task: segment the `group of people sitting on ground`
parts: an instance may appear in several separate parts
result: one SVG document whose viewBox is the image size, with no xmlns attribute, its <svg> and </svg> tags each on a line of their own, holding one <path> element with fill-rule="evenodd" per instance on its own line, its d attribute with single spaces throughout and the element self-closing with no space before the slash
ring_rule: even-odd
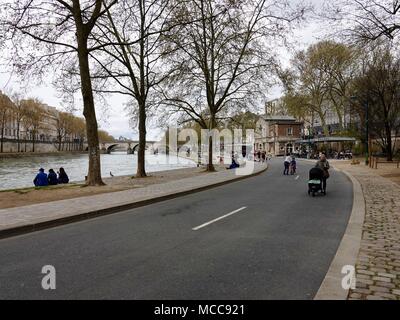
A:
<svg viewBox="0 0 400 320">
<path fill-rule="evenodd" d="M 46 174 L 44 169 L 40 168 L 38 173 L 33 181 L 34 185 L 37 187 L 41 187 L 51 185 L 64 184 L 68 184 L 69 182 L 69 178 L 64 169 L 65 168 L 60 168 L 59 172 L 58 173 L 58 177 L 57 175 L 53 169 L 50 169 L 48 174 Z"/>
<path fill-rule="evenodd" d="M 288 154 L 287 155 L 284 161 L 284 170 L 283 174 L 286 175 L 293 175 L 296 173 L 296 169 L 297 165 L 295 157 Z"/>
</svg>

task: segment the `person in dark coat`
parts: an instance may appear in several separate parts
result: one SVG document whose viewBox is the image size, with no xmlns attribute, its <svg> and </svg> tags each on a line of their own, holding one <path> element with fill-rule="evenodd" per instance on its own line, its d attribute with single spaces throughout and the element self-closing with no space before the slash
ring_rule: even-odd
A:
<svg viewBox="0 0 400 320">
<path fill-rule="evenodd" d="M 237 162 L 234 156 L 232 156 L 232 161 L 231 159 L 232 163 L 231 164 L 227 169 L 235 169 L 240 167 L 240 166 Z"/>
<path fill-rule="evenodd" d="M 68 176 L 65 171 L 64 168 L 60 168 L 59 172 L 58 181 L 59 184 L 67 184 L 69 183 L 69 179 Z"/>
<path fill-rule="evenodd" d="M 322 188 L 324 193 L 326 194 L 327 179 L 328 179 L 330 175 L 329 172 L 330 166 L 328 160 L 327 162 L 326 155 L 323 153 L 321 153 L 320 158 L 317 162 L 315 166 L 316 167 L 322 169 L 323 171 Z"/>
<path fill-rule="evenodd" d="M 45 173 L 43 168 L 40 168 L 38 173 L 33 181 L 34 185 L 37 187 L 49 186 L 48 185 L 48 178 L 46 173 Z"/>
<path fill-rule="evenodd" d="M 297 165 L 296 160 L 294 156 L 292 156 L 292 159 L 290 163 L 290 174 L 293 175 L 297 172 L 296 171 Z"/>
<path fill-rule="evenodd" d="M 52 168 L 51 170 L 50 168 L 48 176 L 48 181 L 49 185 L 56 185 L 58 184 L 58 180 L 57 175 Z"/>
</svg>

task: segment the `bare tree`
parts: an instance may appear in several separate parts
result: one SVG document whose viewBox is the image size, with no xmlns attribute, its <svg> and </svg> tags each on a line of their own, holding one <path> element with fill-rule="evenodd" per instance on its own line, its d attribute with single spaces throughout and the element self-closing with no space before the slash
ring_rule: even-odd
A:
<svg viewBox="0 0 400 320">
<path fill-rule="evenodd" d="M 329 1 L 327 0 L 324 9 L 324 16 L 331 20 L 338 22 L 338 25 L 345 35 L 354 39 L 368 42 L 376 40 L 382 37 L 393 39 L 400 33 L 400 0 L 387 1 L 375 0 L 349 0 Z"/>
<path fill-rule="evenodd" d="M 289 110 L 291 110 L 294 115 L 314 118 L 316 114 L 321 122 L 322 129 L 327 136 L 329 132 L 326 122 L 326 115 L 328 107 L 326 102 L 329 96 L 329 86 L 330 76 L 326 69 L 326 62 L 321 49 L 324 43 L 319 43 L 310 46 L 307 50 L 298 51 L 292 61 L 292 65 L 291 70 L 286 71 L 286 76 L 290 73 L 292 74 L 286 79 L 290 79 L 290 83 L 286 82 L 286 94 L 285 101 Z M 312 126 L 314 122 L 312 119 Z"/>
<path fill-rule="evenodd" d="M 13 104 L 11 100 L 8 96 L 4 94 L 0 91 L 0 152 L 3 153 L 3 150 L 4 138 L 6 126 L 10 121 L 11 120 Z"/>
<path fill-rule="evenodd" d="M 26 135 L 26 140 L 31 140 L 32 144 L 32 152 L 35 152 L 35 147 L 38 136 L 40 131 L 47 129 L 47 125 L 44 123 L 45 111 L 43 108 L 43 104 L 37 99 L 31 98 L 22 101 L 24 115 L 23 118 L 24 127 Z"/>
<path fill-rule="evenodd" d="M 54 115 L 55 119 L 55 126 L 57 135 L 58 147 L 58 151 L 60 151 L 64 150 L 64 147 L 65 141 L 68 135 L 70 135 L 73 131 L 74 120 L 74 116 L 72 114 L 65 112 L 56 112 L 58 113 Z"/>
<path fill-rule="evenodd" d="M 344 44 L 331 41 L 322 41 L 310 46 L 307 50 L 297 52 L 292 62 L 292 67 L 280 73 L 285 89 L 285 101 L 288 109 L 292 115 L 302 118 L 313 118 L 316 114 L 320 120 L 325 134 L 330 134 L 326 122 L 326 115 L 329 110 L 336 113 L 340 130 L 344 129 L 345 108 L 349 105 L 351 94 L 350 90 L 352 82 L 358 69 L 358 62 L 357 58 L 358 50 Z M 311 124 L 315 122 L 311 119 Z"/>
<path fill-rule="evenodd" d="M 23 101 L 21 94 L 16 93 L 12 95 L 13 107 L 12 113 L 13 115 L 13 119 L 15 120 L 16 128 L 17 151 L 18 152 L 22 151 L 21 150 L 21 142 L 20 144 L 21 136 L 21 126 L 23 121 L 24 113 L 23 105 L 22 101 Z"/>
<path fill-rule="evenodd" d="M 100 85 L 98 91 L 125 95 L 130 98 L 128 109 L 134 124 L 138 123 L 139 139 L 138 159 L 136 177 L 146 177 L 145 165 L 146 121 L 150 108 L 155 104 L 151 97 L 152 89 L 167 79 L 173 71 L 166 66 L 161 64 L 161 57 L 168 53 L 162 47 L 164 33 L 173 29 L 173 25 L 166 25 L 170 18 L 170 12 L 174 6 L 170 0 L 142 0 L 136 1 L 122 0 L 111 10 L 107 10 L 107 21 L 99 25 L 99 29 L 94 36 L 102 49 L 94 57 L 100 67 L 99 74 L 96 74 L 95 78 L 109 80 Z M 106 43 L 114 43 L 107 47 Z"/>
<path fill-rule="evenodd" d="M 258 95 L 262 96 L 261 84 L 266 80 L 265 75 L 270 72 L 274 64 L 273 54 L 266 42 L 278 39 L 284 39 L 288 30 L 293 22 L 297 21 L 304 15 L 304 8 L 297 8 L 293 10 L 286 1 L 262 0 L 246 1 L 216 0 L 194 0 L 177 8 L 175 18 L 184 25 L 168 37 L 169 49 L 176 54 L 167 56 L 167 63 L 177 66 L 180 72 L 163 87 L 163 105 L 174 117 L 179 116 L 180 123 L 195 121 L 203 128 L 211 132 L 217 125 L 218 121 L 239 109 L 244 109 L 251 103 L 251 99 Z M 212 148 L 212 133 L 208 139 L 208 158 L 207 171 L 214 171 Z"/>
<path fill-rule="evenodd" d="M 331 41 L 324 41 L 322 47 L 321 58 L 325 60 L 325 69 L 328 76 L 327 88 L 328 90 L 328 100 L 332 106 L 337 116 L 340 131 L 344 131 L 345 128 L 346 112 L 351 101 L 351 86 L 358 69 L 359 55 L 359 51 L 358 49 L 344 44 Z"/>
<path fill-rule="evenodd" d="M 86 126 L 85 121 L 83 118 L 79 117 L 73 117 L 72 134 L 76 141 L 75 145 L 77 150 L 82 151 L 84 150 L 84 143 L 86 135 Z"/>
<path fill-rule="evenodd" d="M 387 157 L 388 162 L 392 160 L 396 143 L 392 139 L 400 133 L 400 94 L 399 90 L 400 84 L 400 58 L 396 56 L 390 51 L 389 47 L 374 50 L 368 56 L 364 67 L 361 72 L 355 80 L 353 89 L 358 98 L 358 107 L 360 115 L 365 112 L 364 104 L 368 101 L 369 112 L 370 116 L 369 125 L 372 134 L 377 140 Z"/>
<path fill-rule="evenodd" d="M 84 107 L 83 112 L 86 120 L 87 132 L 87 138 L 89 149 L 89 169 L 87 183 L 91 185 L 104 185 L 101 175 L 99 143 L 98 138 L 98 130 L 90 70 L 90 62 L 89 57 L 91 53 L 99 48 L 92 39 L 91 35 L 98 22 L 108 9 L 115 4 L 118 0 L 56 0 L 52 1 L 32 0 L 5 0 L 0 7 L 3 38 L 12 44 L 9 49 L 13 51 L 11 56 L 19 72 L 26 77 L 30 72 L 37 76 L 42 77 L 49 65 L 56 68 L 63 74 L 72 78 L 76 60 L 79 71 L 80 84 Z M 30 54 L 25 54 L 28 48 Z"/>
</svg>

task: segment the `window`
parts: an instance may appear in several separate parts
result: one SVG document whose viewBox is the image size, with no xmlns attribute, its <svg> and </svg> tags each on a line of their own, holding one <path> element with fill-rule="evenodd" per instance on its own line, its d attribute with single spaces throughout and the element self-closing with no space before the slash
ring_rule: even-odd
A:
<svg viewBox="0 0 400 320">
<path fill-rule="evenodd" d="M 287 128 L 287 135 L 289 136 L 293 135 L 293 128 L 289 127 L 291 128 Z"/>
</svg>

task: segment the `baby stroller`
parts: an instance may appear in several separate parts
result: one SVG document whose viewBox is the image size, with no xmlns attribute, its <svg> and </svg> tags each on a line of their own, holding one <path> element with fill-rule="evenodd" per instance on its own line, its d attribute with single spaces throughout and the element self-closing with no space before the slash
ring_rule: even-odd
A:
<svg viewBox="0 0 400 320">
<path fill-rule="evenodd" d="M 315 168 L 310 169 L 309 173 L 308 190 L 308 194 L 313 196 L 314 197 L 316 193 L 320 191 L 325 195 L 325 193 L 322 189 L 323 170 L 319 168 L 315 167 Z"/>
</svg>

